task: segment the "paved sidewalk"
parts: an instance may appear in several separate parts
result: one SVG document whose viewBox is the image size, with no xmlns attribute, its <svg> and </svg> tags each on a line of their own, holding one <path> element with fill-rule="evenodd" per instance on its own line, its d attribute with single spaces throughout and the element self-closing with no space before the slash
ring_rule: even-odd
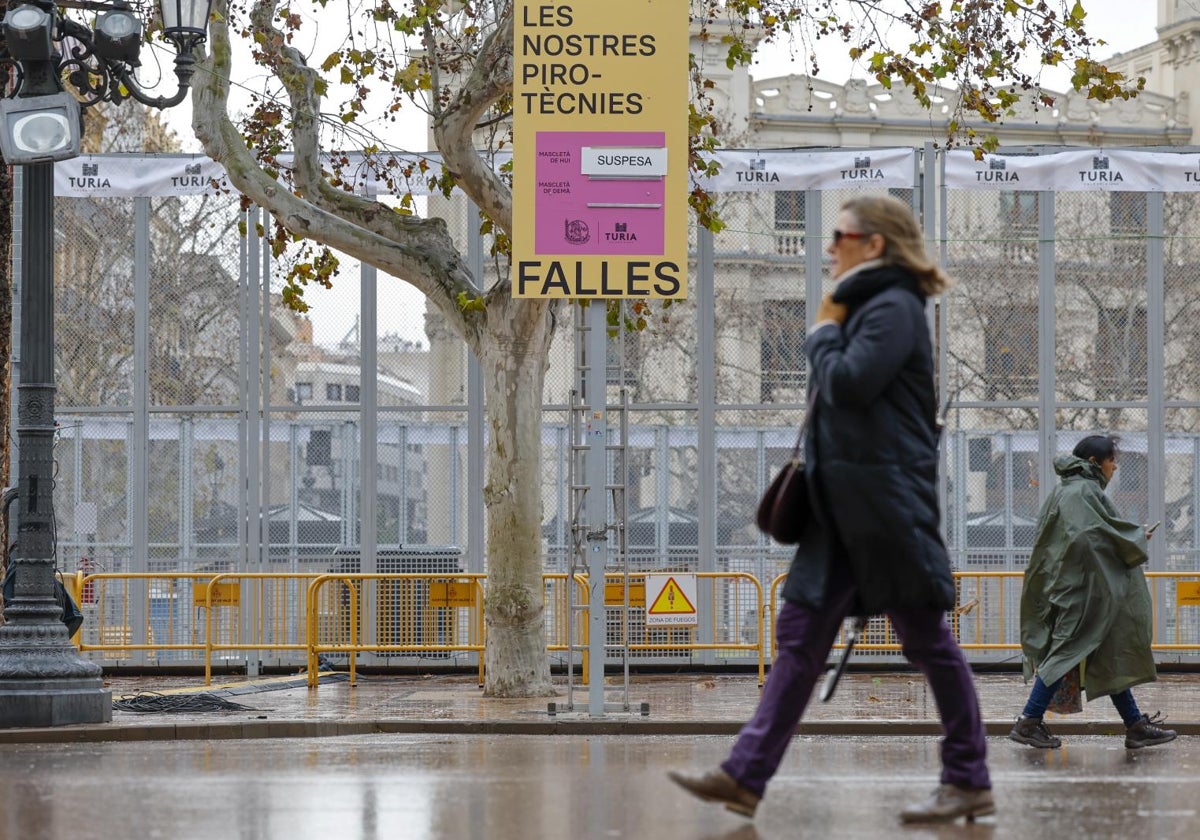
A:
<svg viewBox="0 0 1200 840">
<path fill-rule="evenodd" d="M 610 709 L 624 700 L 619 677 L 608 679 L 607 698 L 610 710 L 601 718 L 588 715 L 588 687 L 576 687 L 570 712 L 564 679 L 555 678 L 556 697 L 525 699 L 485 699 L 473 675 L 361 676 L 355 687 L 339 677 L 310 691 L 301 677 L 269 677 L 251 681 L 228 678 L 206 689 L 199 677 L 113 677 L 105 680 L 115 698 L 146 691 L 211 691 L 250 708 L 245 711 L 151 713 L 115 711 L 111 724 L 0 730 L 0 743 L 79 741 L 307 737 L 380 733 L 416 733 L 733 735 L 754 710 L 760 695 L 755 675 L 697 674 L 633 676 L 628 694 L 631 712 Z M 814 697 L 798 732 L 804 734 L 913 735 L 940 733 L 935 705 L 920 674 L 913 672 L 851 672 L 844 677 L 833 700 L 826 705 Z M 1181 735 L 1200 735 L 1200 673 L 1161 674 L 1158 682 L 1137 687 L 1134 693 L 1144 713 L 1163 712 Z M 1027 689 L 1018 673 L 978 674 L 975 678 L 989 735 L 1006 734 L 1026 699 Z M 1076 716 L 1047 716 L 1054 732 L 1066 735 L 1124 732 L 1112 704 L 1102 697 Z M 639 714 L 642 703 L 649 703 L 649 715 Z M 558 707 L 555 716 L 547 712 L 551 701 Z"/>
</svg>

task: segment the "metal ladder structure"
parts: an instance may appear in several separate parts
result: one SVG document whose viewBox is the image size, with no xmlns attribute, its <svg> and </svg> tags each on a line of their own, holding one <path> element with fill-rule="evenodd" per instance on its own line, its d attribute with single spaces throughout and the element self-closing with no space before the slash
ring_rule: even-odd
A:
<svg viewBox="0 0 1200 840">
<path fill-rule="evenodd" d="M 608 372 L 607 351 L 608 327 L 604 303 L 595 300 L 588 306 L 574 306 L 576 388 L 572 389 L 569 420 L 570 436 L 567 476 L 571 515 L 570 529 L 572 544 L 567 579 L 567 699 L 564 711 L 575 712 L 576 657 L 588 652 L 588 711 L 594 717 L 610 712 L 630 712 L 629 683 L 630 580 L 627 560 L 628 392 L 622 383 L 618 405 L 607 405 Z M 622 679 L 618 702 L 606 702 L 605 669 L 611 655 L 620 658 Z M 619 621 L 619 638 L 609 644 L 609 616 L 615 611 Z M 578 617 L 586 615 L 589 632 L 586 642 L 576 638 Z M 588 582 L 586 604 L 578 596 L 577 575 L 585 575 Z M 614 597 L 618 588 L 607 585 L 606 575 L 619 575 L 620 602 Z M 623 383 L 625 361 L 623 349 L 618 358 L 618 381 Z M 610 421 L 615 413 L 618 419 L 616 442 L 612 442 Z M 638 707 L 641 715 L 649 714 L 648 702 Z M 549 714 L 558 714 L 557 704 L 550 703 Z"/>
</svg>

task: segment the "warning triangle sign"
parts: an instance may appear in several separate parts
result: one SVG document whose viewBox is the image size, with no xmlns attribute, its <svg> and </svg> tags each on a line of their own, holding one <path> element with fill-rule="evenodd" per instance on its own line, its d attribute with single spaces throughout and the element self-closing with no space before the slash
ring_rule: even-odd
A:
<svg viewBox="0 0 1200 840">
<path fill-rule="evenodd" d="M 668 580 L 647 612 L 654 615 L 673 614 L 696 614 L 696 609 L 673 577 Z"/>
</svg>

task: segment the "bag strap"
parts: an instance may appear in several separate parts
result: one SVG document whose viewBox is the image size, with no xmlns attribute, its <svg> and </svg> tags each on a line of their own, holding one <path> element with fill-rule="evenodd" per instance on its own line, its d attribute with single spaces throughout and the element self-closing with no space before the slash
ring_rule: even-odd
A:
<svg viewBox="0 0 1200 840">
<path fill-rule="evenodd" d="M 809 395 L 805 415 L 799 428 L 797 440 L 792 453 L 792 461 L 798 461 L 802 450 L 805 434 L 809 425 L 811 415 L 817 399 L 818 393 L 818 388 L 814 386 Z"/>
</svg>

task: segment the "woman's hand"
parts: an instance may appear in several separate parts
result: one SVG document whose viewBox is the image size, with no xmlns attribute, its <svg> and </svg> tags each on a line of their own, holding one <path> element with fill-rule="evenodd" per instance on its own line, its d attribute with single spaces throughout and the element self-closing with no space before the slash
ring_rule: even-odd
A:
<svg viewBox="0 0 1200 840">
<path fill-rule="evenodd" d="M 832 321 L 838 324 L 844 324 L 848 314 L 847 307 L 843 304 L 835 302 L 832 298 L 832 293 L 827 293 L 822 299 L 817 312 L 816 321 Z"/>
</svg>

